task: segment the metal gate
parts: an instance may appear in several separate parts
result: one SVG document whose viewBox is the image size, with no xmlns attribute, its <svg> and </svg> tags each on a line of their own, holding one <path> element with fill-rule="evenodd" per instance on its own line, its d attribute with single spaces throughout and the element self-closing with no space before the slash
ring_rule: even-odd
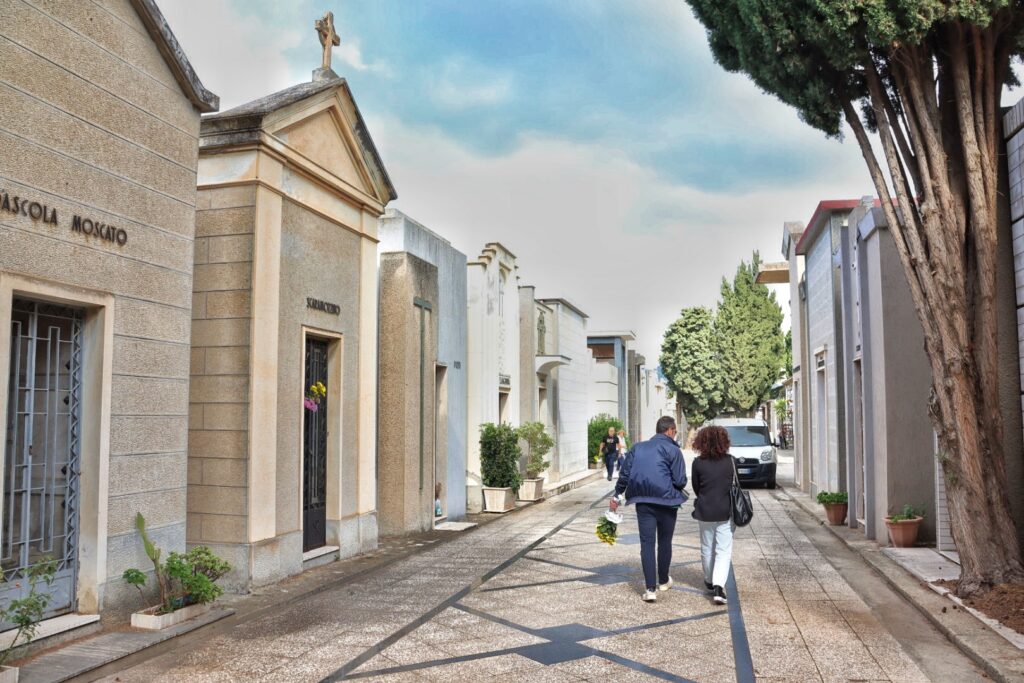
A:
<svg viewBox="0 0 1024 683">
<path fill-rule="evenodd" d="M 327 396 L 321 398 L 316 410 L 304 409 L 303 500 L 303 550 L 308 551 L 326 545 L 326 481 L 327 459 Z M 305 352 L 305 390 L 317 382 L 327 383 L 328 343 L 322 340 L 307 338 Z"/>
<path fill-rule="evenodd" d="M 48 587 L 40 585 L 51 594 L 46 616 L 73 611 L 75 605 L 79 528 L 79 478 L 81 436 L 82 310 L 59 305 L 15 299 L 12 308 L 11 348 L 3 497 L 1 565 L 5 581 L 0 586 L 0 601 L 25 596 L 30 588 L 24 578 L 38 563 L 53 560 L 57 566 L 56 580 Z"/>
</svg>

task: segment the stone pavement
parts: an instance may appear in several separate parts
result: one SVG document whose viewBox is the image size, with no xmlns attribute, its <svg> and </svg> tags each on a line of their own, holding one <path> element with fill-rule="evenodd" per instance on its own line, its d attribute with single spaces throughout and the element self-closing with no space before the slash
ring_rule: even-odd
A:
<svg viewBox="0 0 1024 683">
<path fill-rule="evenodd" d="M 633 680 L 702 681 L 929 681 L 928 677 L 791 518 L 785 494 L 752 490 L 757 513 L 751 526 L 738 532 L 735 544 L 735 579 L 730 579 L 728 608 L 713 605 L 704 593 L 694 521 L 684 506 L 677 529 L 673 574 L 677 585 L 654 604 L 642 604 L 638 540 L 632 508 L 627 508 L 618 546 L 606 547 L 593 536 L 595 522 L 606 502 L 607 482 L 598 482 L 502 519 L 458 539 L 387 566 L 378 573 L 295 602 L 278 613 L 216 631 L 202 647 L 169 652 L 104 680 L 121 682 L 382 680 L 389 681 L 468 681 L 523 679 L 534 681 Z"/>
</svg>

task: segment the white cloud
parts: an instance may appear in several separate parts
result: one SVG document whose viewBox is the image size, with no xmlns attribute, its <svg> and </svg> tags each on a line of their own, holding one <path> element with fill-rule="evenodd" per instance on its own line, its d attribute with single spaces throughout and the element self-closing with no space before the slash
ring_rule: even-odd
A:
<svg viewBox="0 0 1024 683">
<path fill-rule="evenodd" d="M 285 29 L 265 22 L 255 14 L 245 14 L 236 9 L 229 0 L 204 0 L 200 11 L 192 0 L 161 0 L 160 8 L 204 84 L 221 98 L 221 111 L 292 85 L 299 80 L 308 80 L 309 74 L 297 75 L 284 56 L 285 51 L 303 43 L 303 37 L 298 31 Z M 319 66 L 319 57 L 312 55 L 311 62 Z"/>
<path fill-rule="evenodd" d="M 339 58 L 354 69 L 358 71 L 366 71 L 375 72 L 381 75 L 387 76 L 391 76 L 391 71 L 384 62 L 375 62 L 369 63 L 364 60 L 358 39 L 342 37 L 340 46 L 334 48 L 334 55 Z"/>
<path fill-rule="evenodd" d="M 514 94 L 514 80 L 510 73 L 495 70 L 474 64 L 463 58 L 459 57 L 446 60 L 440 71 L 437 82 L 430 91 L 433 99 L 441 107 L 452 110 L 461 110 L 482 107 L 493 107 L 510 101 Z"/>
</svg>

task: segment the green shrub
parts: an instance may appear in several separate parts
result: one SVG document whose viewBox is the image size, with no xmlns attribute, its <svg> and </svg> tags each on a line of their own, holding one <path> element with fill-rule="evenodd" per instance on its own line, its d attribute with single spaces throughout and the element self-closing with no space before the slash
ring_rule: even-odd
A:
<svg viewBox="0 0 1024 683">
<path fill-rule="evenodd" d="M 23 597 L 11 600 L 5 605 L 0 606 L 0 621 L 12 624 L 14 629 L 14 637 L 9 646 L 0 651 L 0 665 L 4 665 L 18 646 L 32 641 L 52 595 L 48 592 L 39 592 L 38 587 L 40 583 L 50 586 L 55 578 L 57 564 L 54 560 L 47 558 L 32 566 L 22 578 L 12 580 L 28 582 L 29 592 Z"/>
<path fill-rule="evenodd" d="M 487 487 L 518 489 L 522 481 L 519 469 L 519 463 L 522 453 L 518 443 L 519 438 L 515 430 L 508 424 L 499 424 L 487 423 L 480 426 L 480 445 L 482 484 Z"/>
<path fill-rule="evenodd" d="M 889 516 L 889 520 L 893 522 L 906 521 L 912 520 L 925 515 L 924 511 L 918 511 L 911 505 L 905 504 L 900 512 Z"/>
<path fill-rule="evenodd" d="M 145 520 L 139 512 L 136 517 L 136 526 L 142 538 L 145 551 L 153 565 L 159 592 L 160 605 L 157 614 L 166 614 L 189 605 L 209 603 L 217 599 L 224 591 L 216 582 L 231 570 L 230 564 L 219 558 L 207 546 L 198 546 L 185 553 L 171 552 L 163 563 L 159 560 L 163 552 L 153 544 L 145 529 Z M 122 577 L 128 584 L 136 587 L 144 599 L 142 589 L 146 582 L 146 575 L 135 567 L 124 571 Z"/>
<path fill-rule="evenodd" d="M 526 468 L 526 478 L 535 479 L 550 467 L 550 462 L 545 460 L 545 456 L 550 452 L 554 445 L 554 440 L 551 435 L 546 432 L 544 423 L 539 422 L 528 422 L 521 425 L 517 430 L 518 437 L 527 443 L 528 453 Z"/>
<path fill-rule="evenodd" d="M 621 420 L 608 414 L 603 413 L 592 417 L 588 424 L 588 452 L 592 462 L 601 462 L 602 458 L 601 449 L 602 439 L 606 436 L 609 427 L 615 427 L 616 430 L 625 428 Z M 626 447 L 629 448 L 631 444 L 628 435 L 626 437 Z"/>
<path fill-rule="evenodd" d="M 843 504 L 848 503 L 848 492 L 832 492 L 822 491 L 817 494 L 817 502 L 822 505 L 833 504 Z"/>
</svg>

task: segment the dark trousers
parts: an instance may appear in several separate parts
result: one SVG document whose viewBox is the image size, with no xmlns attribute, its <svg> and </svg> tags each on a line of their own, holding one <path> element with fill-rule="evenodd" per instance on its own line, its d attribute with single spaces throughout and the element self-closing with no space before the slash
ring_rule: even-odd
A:
<svg viewBox="0 0 1024 683">
<path fill-rule="evenodd" d="M 667 583 L 672 556 L 672 542 L 677 518 L 678 508 L 668 506 L 645 503 L 637 503 L 636 511 L 641 547 L 641 558 L 646 588 L 653 591 L 660 584 Z"/>
<path fill-rule="evenodd" d="M 611 479 L 613 475 L 617 456 L 616 454 L 610 454 L 612 455 L 605 454 L 604 458 L 607 474 L 608 479 Z"/>
</svg>

